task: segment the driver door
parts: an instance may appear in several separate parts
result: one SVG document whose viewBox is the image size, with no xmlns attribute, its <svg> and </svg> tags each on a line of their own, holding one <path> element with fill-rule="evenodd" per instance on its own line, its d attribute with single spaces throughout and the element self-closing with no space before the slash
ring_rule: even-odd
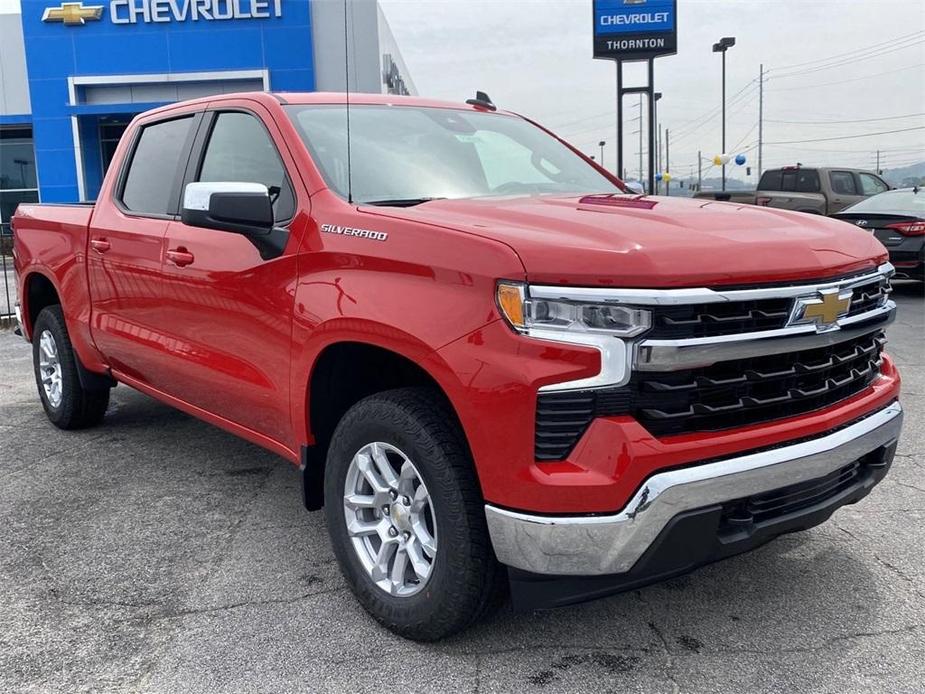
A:
<svg viewBox="0 0 925 694">
<path fill-rule="evenodd" d="M 181 400 L 285 444 L 292 444 L 289 390 L 291 329 L 294 287 L 297 276 L 295 243 L 289 243 L 288 227 L 296 211 L 296 198 L 281 155 L 267 126 L 274 126 L 268 115 L 261 119 L 255 111 L 231 110 L 206 113 L 185 181 L 263 183 L 274 194 L 275 247 L 265 239 L 226 231 L 189 226 L 178 220 L 170 223 L 166 232 L 163 277 L 164 309 L 163 326 L 174 360 L 165 390 Z"/>
</svg>

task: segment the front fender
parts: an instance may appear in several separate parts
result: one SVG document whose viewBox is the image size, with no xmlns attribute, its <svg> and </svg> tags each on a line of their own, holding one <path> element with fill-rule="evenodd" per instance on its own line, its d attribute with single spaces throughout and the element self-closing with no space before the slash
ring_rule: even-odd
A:
<svg viewBox="0 0 925 694">
<path fill-rule="evenodd" d="M 408 332 L 380 322 L 363 318 L 338 318 L 326 322 L 304 336 L 304 341 L 295 340 L 291 383 L 293 418 L 298 439 L 311 446 L 315 442 L 308 425 L 310 418 L 310 389 L 313 372 L 321 354 L 330 346 L 343 343 L 357 343 L 379 348 L 392 352 L 420 366 L 437 384 L 448 397 L 452 388 L 455 392 L 452 369 L 432 346 Z"/>
</svg>

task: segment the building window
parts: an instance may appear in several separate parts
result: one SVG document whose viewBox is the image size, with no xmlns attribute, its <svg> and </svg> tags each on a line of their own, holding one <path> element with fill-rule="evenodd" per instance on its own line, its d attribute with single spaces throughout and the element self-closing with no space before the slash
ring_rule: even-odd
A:
<svg viewBox="0 0 925 694">
<path fill-rule="evenodd" d="M 121 138 L 128 126 L 129 120 L 120 120 L 111 122 L 102 122 L 98 125 L 102 170 L 102 175 L 105 176 Z"/>
<path fill-rule="evenodd" d="M 10 218 L 20 202 L 38 202 L 37 180 L 33 142 L 31 127 L 16 126 L 0 128 L 0 236 L 7 236 L 11 234 L 9 223 Z"/>
</svg>

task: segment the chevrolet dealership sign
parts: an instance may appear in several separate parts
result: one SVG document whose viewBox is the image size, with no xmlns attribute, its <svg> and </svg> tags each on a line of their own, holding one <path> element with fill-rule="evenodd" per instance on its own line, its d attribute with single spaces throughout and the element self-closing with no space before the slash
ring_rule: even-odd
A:
<svg viewBox="0 0 925 694">
<path fill-rule="evenodd" d="M 282 16 L 282 0 L 110 0 L 108 19 L 114 24 L 157 23 L 243 19 L 252 19 L 278 17 Z M 81 2 L 62 2 L 60 6 L 46 8 L 42 18 L 44 22 L 61 22 L 66 25 L 77 26 L 85 24 L 87 20 L 100 20 L 103 13 L 103 5 L 85 5 Z"/>
<path fill-rule="evenodd" d="M 670 55 L 677 52 L 677 0 L 593 0 L 594 39 L 594 57 L 627 61 L 648 59 L 663 55 Z"/>
</svg>

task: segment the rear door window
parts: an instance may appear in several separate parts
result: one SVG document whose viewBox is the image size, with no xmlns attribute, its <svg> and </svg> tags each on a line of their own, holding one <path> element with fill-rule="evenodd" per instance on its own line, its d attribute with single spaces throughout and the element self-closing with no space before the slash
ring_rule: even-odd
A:
<svg viewBox="0 0 925 694">
<path fill-rule="evenodd" d="M 848 171 L 833 171 L 829 174 L 832 191 L 837 194 L 850 195 L 858 195 L 853 174 Z"/>
<path fill-rule="evenodd" d="M 865 173 L 859 173 L 858 175 L 861 186 L 862 194 L 867 196 L 874 195 L 887 191 L 888 187 L 884 182 L 874 175 Z"/>
<path fill-rule="evenodd" d="M 191 115 L 145 126 L 141 130 L 125 176 L 120 200 L 125 209 L 134 213 L 159 216 L 176 214 L 177 200 L 182 172 L 186 164 L 189 151 L 189 141 L 193 131 L 194 116 Z"/>
</svg>

